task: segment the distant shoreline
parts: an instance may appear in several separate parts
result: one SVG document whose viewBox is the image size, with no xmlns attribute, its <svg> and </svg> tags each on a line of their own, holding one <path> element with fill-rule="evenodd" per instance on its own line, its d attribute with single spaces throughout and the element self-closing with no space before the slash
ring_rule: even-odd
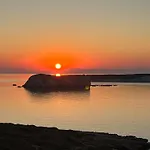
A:
<svg viewBox="0 0 150 150">
<path fill-rule="evenodd" d="M 126 74 L 122 75 L 87 75 L 90 76 L 91 80 L 91 82 L 127 82 L 132 83 L 130 82 L 135 83 L 150 83 L 150 74 Z"/>
<path fill-rule="evenodd" d="M 62 73 L 62 75 L 83 75 L 83 74 L 91 76 L 98 76 L 96 75 L 101 76 L 117 76 L 128 75 L 126 76 L 131 75 L 149 75 L 150 77 L 150 73 Z M 20 75 L 18 74 L 30 75 L 33 74 L 31 75 L 38 74 L 48 74 L 55 75 L 55 73 L 41 72 L 22 72 L 24 73 L 20 72 L 0 72 L 0 74 L 9 74 L 7 75 L 11 74 L 9 75 L 13 74 Z"/>
<path fill-rule="evenodd" d="M 92 83 L 93 82 L 118 82 L 133 83 L 150 83 L 150 74 L 146 74 L 147 73 L 143 74 L 63 74 L 67 76 L 75 75 L 79 76 L 77 75 L 85 75 L 90 77 Z M 0 73 L 0 75 L 19 75 L 19 74 L 23 75 L 27 75 L 31 76 L 32 75 L 36 75 L 33 73 Z M 46 74 L 48 74 L 47 72 Z M 55 75 L 54 73 L 53 75 Z"/>
<path fill-rule="evenodd" d="M 54 127 L 53 128 L 41 127 L 37 127 L 33 125 L 23 125 L 17 124 L 17 125 L 9 123 L 0 123 L 0 149 L 6 149 L 13 150 L 11 149 L 20 150 L 45 150 L 49 149 L 54 150 L 60 150 L 64 149 L 69 150 L 99 150 L 101 149 L 106 150 L 110 149 L 123 150 L 132 150 L 130 149 L 138 150 L 142 149 L 143 150 L 147 150 L 150 148 L 150 144 L 147 139 L 137 138 L 134 136 L 119 136 L 116 134 L 101 133 L 95 132 L 87 132 L 68 130 L 60 130 Z"/>
</svg>

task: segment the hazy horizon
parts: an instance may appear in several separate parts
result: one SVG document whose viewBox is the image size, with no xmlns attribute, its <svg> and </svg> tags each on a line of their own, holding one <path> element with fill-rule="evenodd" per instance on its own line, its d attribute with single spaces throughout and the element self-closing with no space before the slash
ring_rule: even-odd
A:
<svg viewBox="0 0 150 150">
<path fill-rule="evenodd" d="M 0 2 L 0 50 L 0 73 L 17 73 L 40 72 L 55 73 L 56 71 L 54 65 L 59 62 L 62 66 L 60 73 L 64 73 L 68 72 L 73 73 L 98 73 L 109 74 L 126 73 L 124 74 L 133 73 L 150 73 L 150 41 L 149 43 L 150 35 L 150 1 L 146 0 L 102 0 L 78 0 L 74 1 L 70 0 L 42 0 L 44 1 L 36 0 L 9 0 Z"/>
<path fill-rule="evenodd" d="M 106 70 L 108 69 L 84 69 L 76 68 L 68 70 L 58 71 L 49 71 L 37 70 L 33 70 L 23 69 L 21 68 L 17 70 L 15 69 L 2 70 L 2 72 L 0 69 L 0 74 L 39 74 L 43 73 L 48 74 L 58 74 L 56 73 L 65 74 L 84 74 L 95 75 L 93 74 L 100 75 L 108 75 L 115 74 L 113 75 L 126 74 L 150 74 L 150 70 L 144 69 L 141 70 L 137 69 L 131 70 L 125 69 L 109 70 L 111 69 Z"/>
</svg>

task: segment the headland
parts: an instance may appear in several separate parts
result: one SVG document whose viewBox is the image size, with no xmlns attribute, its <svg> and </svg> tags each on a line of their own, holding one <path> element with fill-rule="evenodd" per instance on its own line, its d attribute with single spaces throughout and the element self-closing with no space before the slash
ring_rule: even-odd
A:
<svg viewBox="0 0 150 150">
<path fill-rule="evenodd" d="M 44 127 L 37 127 L 33 125 L 24 125 L 16 124 L 18 125 L 5 123 L 0 123 L 0 150 L 147 150 L 150 148 L 150 144 L 147 139 L 137 138 L 134 136 L 120 136 L 116 134 L 101 133 L 95 132 L 87 132 L 68 130 L 58 130 L 60 129 L 54 127 L 50 128 Z"/>
</svg>

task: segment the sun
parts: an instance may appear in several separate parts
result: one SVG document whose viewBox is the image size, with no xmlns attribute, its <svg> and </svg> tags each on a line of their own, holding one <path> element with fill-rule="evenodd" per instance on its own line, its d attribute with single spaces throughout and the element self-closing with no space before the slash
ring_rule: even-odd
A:
<svg viewBox="0 0 150 150">
<path fill-rule="evenodd" d="M 61 64 L 57 63 L 56 65 L 55 63 L 55 68 L 57 69 L 61 69 L 62 65 L 61 67 Z"/>
</svg>

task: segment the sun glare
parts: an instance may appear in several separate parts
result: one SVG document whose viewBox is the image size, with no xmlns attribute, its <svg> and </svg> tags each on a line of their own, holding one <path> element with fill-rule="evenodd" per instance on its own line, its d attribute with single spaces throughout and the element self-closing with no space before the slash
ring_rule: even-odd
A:
<svg viewBox="0 0 150 150">
<path fill-rule="evenodd" d="M 57 69 L 61 69 L 62 65 L 61 67 L 61 64 L 57 63 L 56 65 L 55 63 L 55 68 Z"/>
<path fill-rule="evenodd" d="M 60 74 L 56 74 L 56 77 L 60 77 L 61 75 Z"/>
</svg>

